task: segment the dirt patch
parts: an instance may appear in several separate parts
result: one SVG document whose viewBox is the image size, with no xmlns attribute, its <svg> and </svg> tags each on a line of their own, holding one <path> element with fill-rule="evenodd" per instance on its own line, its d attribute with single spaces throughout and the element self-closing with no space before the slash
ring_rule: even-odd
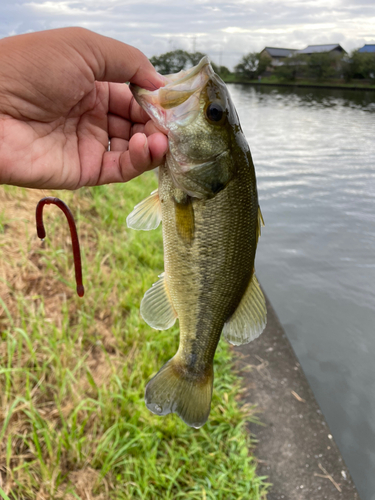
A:
<svg viewBox="0 0 375 500">
<path fill-rule="evenodd" d="M 33 433 L 38 432 L 35 424 L 40 418 L 57 441 L 59 432 L 84 398 L 96 397 L 98 389 L 107 383 L 120 364 L 116 340 L 111 330 L 113 318 L 111 310 L 103 304 L 96 304 L 88 296 L 85 303 L 75 299 L 73 261 L 69 228 L 63 213 L 57 207 L 46 207 L 44 211 L 44 221 L 49 242 L 45 245 L 37 238 L 35 223 L 35 208 L 40 199 L 52 193 L 44 191 L 0 187 L 0 335 L 4 337 L 0 345 L 0 365 L 5 368 L 11 362 L 12 372 L 8 378 L 3 374 L 0 378 L 0 428 L 6 421 L 6 432 L 0 446 L 0 487 L 7 493 L 11 492 L 17 496 L 17 483 L 29 482 L 32 475 L 37 485 L 32 487 L 33 494 L 29 497 L 38 500 L 50 500 L 52 490 L 55 498 L 76 499 L 77 495 L 84 500 L 103 500 L 108 497 L 108 483 L 86 464 L 77 466 L 72 458 L 63 454 L 56 470 L 60 469 L 67 480 L 56 490 L 53 477 L 39 487 L 39 476 L 33 472 L 22 475 L 21 465 L 34 463 L 39 454 L 43 453 L 45 462 L 49 467 L 54 458 L 48 454 L 48 447 L 44 444 L 39 452 Z M 56 407 L 56 390 L 64 392 L 57 374 L 47 368 L 52 356 L 57 354 L 47 350 L 48 345 L 44 343 L 45 325 L 53 325 L 59 332 L 64 328 L 63 322 L 68 318 L 66 328 L 70 333 L 78 323 L 79 314 L 84 314 L 83 303 L 97 311 L 94 324 L 87 328 L 89 340 L 83 341 L 81 335 L 76 338 L 76 350 L 63 341 L 59 344 L 58 353 L 62 373 L 75 380 Z M 85 257 L 88 262 L 93 261 L 97 251 L 95 227 L 81 223 L 79 233 L 84 241 Z M 84 421 L 88 435 L 99 417 L 97 413 L 83 410 L 77 413 L 76 419 L 81 425 Z M 30 374 L 29 402 L 20 401 L 13 406 L 14 394 L 25 395 L 26 373 Z M 32 318 L 43 309 L 43 320 L 37 327 L 41 331 L 34 338 L 31 330 Z M 83 215 L 91 210 L 89 200 L 81 197 L 73 202 Z M 20 309 L 27 311 L 27 317 L 20 318 Z M 27 338 L 21 336 L 20 330 L 25 330 Z M 16 354 L 10 352 L 10 346 L 14 346 Z M 115 295 L 108 300 L 115 301 Z M 53 261 L 54 250 L 57 256 Z"/>
<path fill-rule="evenodd" d="M 35 209 L 39 200 L 50 193 L 39 190 L 20 190 L 9 192 L 3 188 L 0 191 L 0 205 L 2 209 L 2 226 L 3 230 L 0 234 L 0 296 L 3 302 L 0 306 L 0 326 L 5 326 L 3 322 L 9 320 L 9 314 L 16 324 L 17 301 L 15 295 L 20 291 L 26 299 L 42 295 L 50 300 L 46 310 L 52 312 L 60 309 L 56 301 L 60 294 L 71 295 L 70 289 L 54 279 L 52 270 L 46 270 L 42 262 L 42 255 L 43 243 L 37 238 L 35 222 Z M 46 225 L 51 221 L 52 214 L 46 214 L 45 219 Z M 61 240 L 57 244 L 62 244 Z"/>
<path fill-rule="evenodd" d="M 75 488 L 75 495 L 69 494 L 70 493 L 61 494 L 64 496 L 57 495 L 56 498 L 62 498 L 65 500 L 76 500 L 77 494 L 81 499 L 94 500 L 106 500 L 109 495 L 109 488 L 106 480 L 103 481 L 100 477 L 98 472 L 88 466 L 87 468 L 78 472 L 71 472 L 69 475 L 69 481 Z M 95 495 L 94 490 L 98 487 L 99 483 L 103 484 L 106 491 Z"/>
</svg>

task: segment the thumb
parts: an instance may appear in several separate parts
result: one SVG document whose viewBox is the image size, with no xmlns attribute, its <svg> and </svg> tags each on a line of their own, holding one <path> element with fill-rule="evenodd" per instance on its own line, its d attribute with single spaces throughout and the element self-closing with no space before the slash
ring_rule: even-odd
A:
<svg viewBox="0 0 375 500">
<path fill-rule="evenodd" d="M 128 81 L 146 89 L 153 90 L 165 85 L 164 78 L 158 74 L 146 56 L 139 50 L 132 46 L 108 37 L 97 34 L 87 30 L 81 30 L 85 33 L 81 35 L 87 37 L 87 43 L 83 46 L 90 49 L 94 57 L 92 67 L 90 63 L 91 57 L 88 61 L 95 75 L 95 79 L 99 81 L 118 82 L 123 83 Z"/>
</svg>

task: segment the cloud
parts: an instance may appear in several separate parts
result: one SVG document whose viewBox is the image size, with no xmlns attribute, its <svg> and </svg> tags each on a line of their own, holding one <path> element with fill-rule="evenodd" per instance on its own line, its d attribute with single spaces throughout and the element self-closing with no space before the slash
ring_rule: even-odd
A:
<svg viewBox="0 0 375 500">
<path fill-rule="evenodd" d="M 249 29 L 247 29 L 236 27 L 228 27 L 221 30 L 223 31 L 223 32 L 232 34 L 241 33 L 250 33 L 253 31 Z"/>
<path fill-rule="evenodd" d="M 7 0 L 0 5 L 0 37 L 33 31 L 69 26 L 82 26 L 136 46 L 149 56 L 177 48 L 206 52 L 214 61 L 233 67 L 243 54 L 253 51 L 261 51 L 266 45 L 294 48 L 304 48 L 307 44 L 322 43 L 341 43 L 347 51 L 375 40 L 375 6 L 372 0 L 360 0 L 356 3 L 346 0 L 239 0 L 235 2 L 226 0 L 192 0 L 182 3 L 169 0 L 65 0 L 61 1 L 41 0 L 11 2 Z"/>
</svg>

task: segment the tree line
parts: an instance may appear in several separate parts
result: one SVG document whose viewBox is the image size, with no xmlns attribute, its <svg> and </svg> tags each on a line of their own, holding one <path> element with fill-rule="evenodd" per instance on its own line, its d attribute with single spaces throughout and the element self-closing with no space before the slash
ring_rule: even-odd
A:
<svg viewBox="0 0 375 500">
<path fill-rule="evenodd" d="M 284 59 L 282 65 L 274 67 L 270 66 L 271 61 L 269 57 L 256 52 L 251 52 L 243 56 L 232 72 L 226 67 L 211 63 L 215 72 L 222 78 L 228 80 L 252 80 L 269 74 L 272 67 L 272 73 L 281 80 L 292 81 L 299 79 L 311 79 L 318 80 L 341 79 L 349 82 L 354 79 L 364 79 L 375 83 L 375 53 L 361 53 L 355 49 L 351 54 L 315 53 L 310 55 L 300 54 L 295 54 Z M 205 54 L 201 52 L 189 52 L 179 49 L 149 58 L 151 62 L 161 74 L 172 74 L 196 65 Z"/>
<path fill-rule="evenodd" d="M 197 65 L 199 62 L 206 54 L 199 52 L 189 52 L 179 49 L 178 50 L 170 51 L 159 56 L 154 56 L 150 58 L 150 61 L 159 72 L 164 75 L 176 73 L 189 67 Z M 211 64 L 215 72 L 222 77 L 231 74 L 230 70 L 224 66 L 219 66 L 211 61 Z"/>
<path fill-rule="evenodd" d="M 375 82 L 375 53 L 361 53 L 356 50 L 349 54 L 315 53 L 310 55 L 296 54 L 285 59 L 283 65 L 276 68 L 275 73 L 279 78 L 288 81 L 294 81 L 298 78 L 303 79 L 303 78 L 324 81 L 322 80 L 339 79 L 349 82 L 354 79 L 360 79 Z"/>
</svg>

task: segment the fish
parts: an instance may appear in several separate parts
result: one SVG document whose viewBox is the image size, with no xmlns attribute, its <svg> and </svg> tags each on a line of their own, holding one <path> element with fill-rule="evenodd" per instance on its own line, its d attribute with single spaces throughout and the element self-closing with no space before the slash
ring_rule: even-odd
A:
<svg viewBox="0 0 375 500">
<path fill-rule="evenodd" d="M 207 421 L 211 407 L 214 373 L 214 356 L 221 335 L 234 346 L 248 343 L 260 335 L 266 324 L 266 306 L 264 297 L 254 271 L 255 254 L 263 220 L 258 201 L 255 172 L 249 146 L 243 133 L 237 113 L 225 84 L 213 70 L 208 58 L 204 57 L 197 66 L 165 77 L 165 86 L 153 92 L 131 84 L 130 88 L 134 97 L 160 130 L 167 134 L 169 147 L 164 164 L 159 166 L 158 189 L 136 206 L 127 219 L 127 227 L 139 230 L 153 230 L 162 222 L 164 257 L 164 271 L 143 297 L 140 307 L 141 316 L 152 328 L 160 330 L 171 328 L 179 318 L 180 340 L 177 352 L 146 385 L 145 402 L 149 410 L 158 415 L 176 413 L 189 427 L 200 428 Z"/>
</svg>

